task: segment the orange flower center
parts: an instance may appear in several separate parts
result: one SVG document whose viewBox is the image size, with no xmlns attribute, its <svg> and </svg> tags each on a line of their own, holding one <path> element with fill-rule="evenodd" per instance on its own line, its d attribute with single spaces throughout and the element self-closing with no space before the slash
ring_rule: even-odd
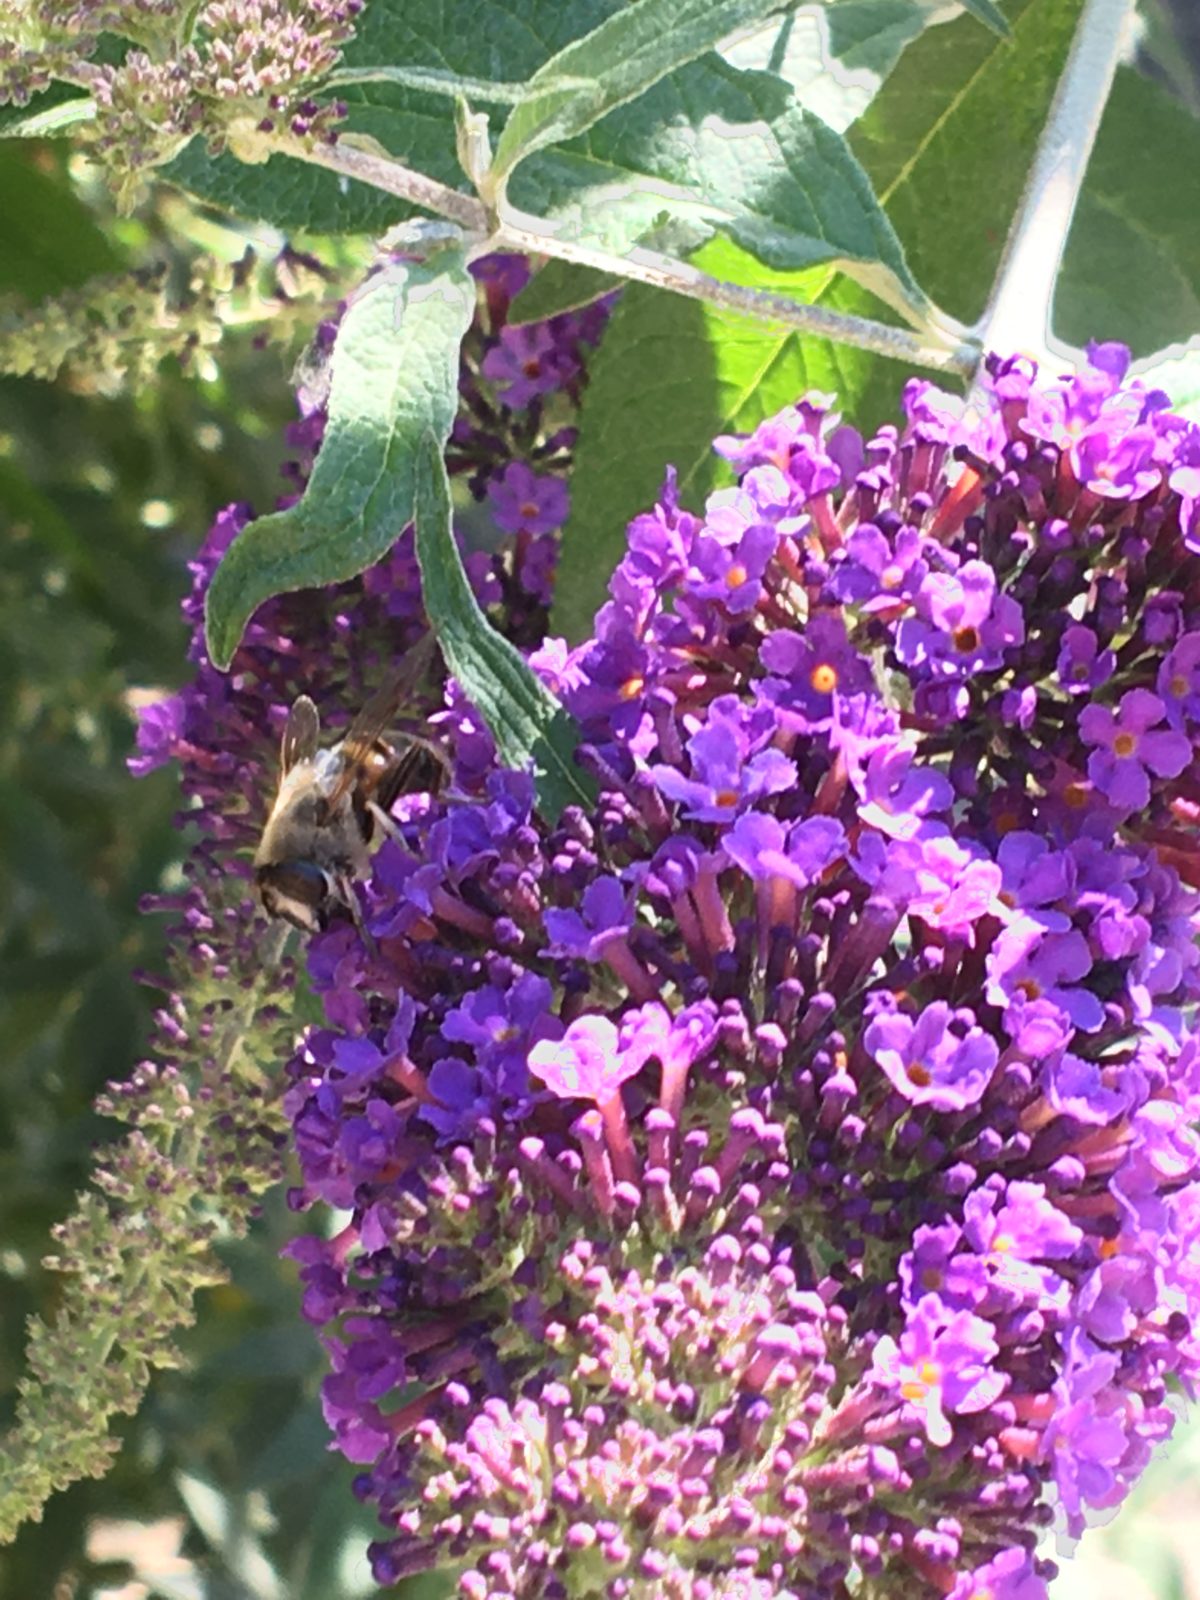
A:
<svg viewBox="0 0 1200 1600">
<path fill-rule="evenodd" d="M 965 626 L 955 630 L 953 637 L 954 648 L 961 654 L 971 654 L 979 648 L 980 638 L 978 630 L 972 626 Z"/>
<path fill-rule="evenodd" d="M 1136 752 L 1137 746 L 1137 737 L 1128 732 L 1119 734 L 1114 738 L 1112 747 L 1115 755 L 1121 758 L 1128 758 Z"/>
<path fill-rule="evenodd" d="M 832 693 L 837 686 L 839 680 L 836 668 L 828 663 L 820 663 L 813 668 L 810 674 L 810 682 L 813 689 L 819 693 Z"/>
<path fill-rule="evenodd" d="M 912 1375 L 901 1384 L 900 1393 L 904 1399 L 916 1402 L 924 1400 L 930 1389 L 936 1387 L 940 1379 L 940 1370 L 935 1362 L 926 1359 L 913 1369 Z"/>
<path fill-rule="evenodd" d="M 731 590 L 737 589 L 746 583 L 749 575 L 746 568 L 740 564 L 733 564 L 727 571 L 725 578 L 726 586 Z"/>
<path fill-rule="evenodd" d="M 619 697 L 624 701 L 629 701 L 637 697 L 643 690 L 645 686 L 645 678 L 639 675 L 633 675 L 622 683 L 618 691 Z"/>
</svg>

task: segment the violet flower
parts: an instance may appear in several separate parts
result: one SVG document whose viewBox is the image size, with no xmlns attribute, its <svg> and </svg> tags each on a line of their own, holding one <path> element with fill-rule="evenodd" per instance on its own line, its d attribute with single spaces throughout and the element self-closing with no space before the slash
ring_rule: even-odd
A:
<svg viewBox="0 0 1200 1600">
<path fill-rule="evenodd" d="M 975 419 L 921 380 L 905 388 L 903 426 L 833 446 L 829 397 L 811 395 L 743 440 L 718 441 L 743 480 L 702 518 L 680 507 L 671 478 L 657 507 L 636 519 L 593 637 L 574 650 L 548 642 L 532 658 L 578 721 L 599 801 L 544 822 L 527 775 L 504 772 L 457 690 L 440 722 L 457 764 L 451 788 L 396 812 L 401 842 L 381 849 L 361 898 L 372 949 L 344 924 L 312 940 L 309 976 L 328 1013 L 292 1060 L 287 1098 L 302 1175 L 293 1204 L 334 1203 L 351 1213 L 337 1239 L 296 1241 L 307 1312 L 329 1345 L 326 1417 L 382 1527 L 371 1558 L 380 1583 L 445 1565 L 465 1599 L 758 1600 L 871 1592 L 1044 1600 L 1054 1565 L 1033 1554 L 1049 1518 L 1077 1532 L 1124 1497 L 1200 1378 L 1200 1076 L 1194 1019 L 1200 992 L 1191 645 L 1200 628 L 1200 567 L 1174 471 L 1197 460 L 1198 431 L 1131 384 L 1120 347 L 1098 346 L 1086 373 L 1042 385 L 1028 361 L 993 362 L 994 403 Z M 741 590 L 721 564 L 755 525 L 771 529 Z M 238 742 L 187 721 L 198 764 L 237 761 Z M 266 680 L 286 642 L 251 635 Z M 523 342 L 510 339 L 492 364 L 508 374 Z M 362 669 L 334 649 L 331 682 Z"/>
<path fill-rule="evenodd" d="M 878 1017 L 864 1032 L 863 1045 L 904 1098 L 917 1105 L 927 1104 L 939 1111 L 961 1111 L 981 1099 L 995 1069 L 1000 1054 L 996 1042 L 977 1025 L 970 1009 L 956 1015 L 945 1001 L 937 1001 L 915 1020 L 899 1012 Z"/>
<path fill-rule="evenodd" d="M 1151 791 L 1150 774 L 1160 777 L 1178 777 L 1192 758 L 1192 745 L 1183 734 L 1158 727 L 1167 714 L 1164 702 L 1148 689 L 1134 688 L 1124 695 L 1115 714 L 1109 707 L 1091 703 L 1084 708 L 1079 719 L 1080 735 L 1086 744 L 1099 747 L 1088 758 L 1088 776 L 1114 805 L 1127 810 L 1141 810 L 1148 805 Z"/>
</svg>

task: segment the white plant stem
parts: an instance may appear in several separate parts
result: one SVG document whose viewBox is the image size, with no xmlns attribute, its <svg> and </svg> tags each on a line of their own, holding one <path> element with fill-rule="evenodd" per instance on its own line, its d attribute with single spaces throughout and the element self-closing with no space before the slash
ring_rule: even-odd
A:
<svg viewBox="0 0 1200 1600">
<path fill-rule="evenodd" d="M 1051 315 L 1056 283 L 1076 204 L 1115 74 L 1129 40 L 1136 0 L 1089 0 L 1079 22 L 1019 207 L 1013 220 L 987 308 L 973 331 L 983 350 L 1030 355 L 1041 364 L 1075 364 L 1079 353 L 1052 338 Z"/>
</svg>

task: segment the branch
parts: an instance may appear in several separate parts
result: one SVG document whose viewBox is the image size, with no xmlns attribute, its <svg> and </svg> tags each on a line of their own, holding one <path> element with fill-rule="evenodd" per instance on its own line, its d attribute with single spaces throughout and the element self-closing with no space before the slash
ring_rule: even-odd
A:
<svg viewBox="0 0 1200 1600">
<path fill-rule="evenodd" d="M 987 308 L 973 331 L 984 351 L 1024 352 L 1043 364 L 1079 354 L 1064 344 L 1054 344 L 1051 328 L 1053 299 L 1061 260 L 1079 194 L 1114 76 L 1128 41 L 1136 0 L 1087 0 L 1019 206 L 1012 223 Z"/>
<path fill-rule="evenodd" d="M 712 304 L 722 309 L 791 328 L 802 333 L 847 344 L 899 360 L 968 376 L 975 370 L 979 353 L 976 346 L 930 328 L 925 336 L 868 319 L 717 279 L 675 258 L 636 247 L 623 257 L 555 237 L 545 220 L 510 211 L 503 216 L 487 248 L 512 248 L 545 255 Z"/>
<path fill-rule="evenodd" d="M 455 221 L 476 238 L 472 253 L 509 249 L 539 254 L 709 303 L 729 311 L 908 362 L 969 377 L 977 368 L 979 352 L 975 342 L 934 327 L 918 333 L 716 279 L 672 257 L 637 248 L 620 256 L 558 237 L 546 220 L 509 210 L 493 221 L 481 201 L 403 165 L 378 148 L 368 149 L 344 137 L 335 145 L 305 146 L 300 140 L 274 136 L 271 148 L 365 183 Z"/>
</svg>

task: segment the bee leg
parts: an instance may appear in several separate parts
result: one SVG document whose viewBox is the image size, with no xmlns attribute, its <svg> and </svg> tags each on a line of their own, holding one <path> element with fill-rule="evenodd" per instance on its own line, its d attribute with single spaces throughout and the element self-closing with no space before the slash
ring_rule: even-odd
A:
<svg viewBox="0 0 1200 1600">
<path fill-rule="evenodd" d="M 363 918 L 361 906 L 352 879 L 344 876 L 337 880 L 338 891 L 342 901 L 349 913 L 361 941 L 372 958 L 377 958 L 379 954 L 378 947 Z"/>
<path fill-rule="evenodd" d="M 386 810 L 374 800 L 366 802 L 366 809 L 387 837 L 398 843 L 403 843 L 403 837 L 399 828 L 394 820 Z"/>
</svg>

